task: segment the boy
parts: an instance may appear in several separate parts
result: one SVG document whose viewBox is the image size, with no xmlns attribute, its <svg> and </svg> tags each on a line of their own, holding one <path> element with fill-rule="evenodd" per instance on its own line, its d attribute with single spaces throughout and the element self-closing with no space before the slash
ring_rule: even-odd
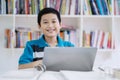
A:
<svg viewBox="0 0 120 80">
<path fill-rule="evenodd" d="M 41 62 L 42 57 L 43 59 L 43 53 L 44 47 L 74 47 L 74 46 L 71 42 L 65 41 L 62 40 L 59 35 L 60 30 L 62 26 L 61 25 L 61 20 L 60 13 L 56 10 L 52 8 L 45 8 L 39 12 L 38 16 L 38 20 L 37 20 L 39 28 L 40 28 L 43 34 L 42 34 L 38 40 L 35 40 L 29 41 L 26 43 L 26 47 L 25 47 L 24 51 L 19 60 L 19 67 L 20 69 L 25 68 L 29 68 L 34 67 L 40 64 Z"/>
</svg>

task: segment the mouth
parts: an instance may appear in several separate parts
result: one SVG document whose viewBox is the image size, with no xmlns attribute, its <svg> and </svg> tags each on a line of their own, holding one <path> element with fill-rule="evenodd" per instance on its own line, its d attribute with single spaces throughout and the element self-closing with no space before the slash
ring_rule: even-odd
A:
<svg viewBox="0 0 120 80">
<path fill-rule="evenodd" d="M 47 29 L 46 31 L 50 33 L 54 32 L 56 30 L 54 29 Z"/>
</svg>

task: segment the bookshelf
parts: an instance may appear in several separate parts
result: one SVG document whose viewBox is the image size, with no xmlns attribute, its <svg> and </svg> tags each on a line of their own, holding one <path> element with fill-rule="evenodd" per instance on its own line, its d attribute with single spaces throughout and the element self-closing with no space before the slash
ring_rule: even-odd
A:
<svg viewBox="0 0 120 80">
<path fill-rule="evenodd" d="M 79 7 L 76 14 L 68 14 L 67 12 L 61 15 L 62 19 L 62 23 L 68 26 L 73 26 L 73 27 L 76 31 L 76 46 L 79 47 L 84 47 L 83 44 L 83 31 L 89 32 L 92 31 L 100 30 L 104 32 L 110 32 L 112 37 L 111 40 L 111 48 L 98 49 L 98 56 L 96 57 L 99 57 L 96 63 L 98 65 L 102 63 L 102 61 L 106 60 L 106 58 L 110 58 L 115 50 L 120 50 L 120 35 L 119 37 L 120 29 L 119 23 L 120 21 L 120 17 L 117 11 L 116 14 L 115 11 L 117 8 L 115 8 L 115 4 L 120 5 L 116 3 L 118 1 L 116 0 L 104 0 L 107 1 L 111 1 L 110 5 L 109 3 L 110 10 L 109 14 L 105 15 L 97 14 L 98 15 L 87 14 L 83 13 L 85 12 L 84 10 L 85 4 L 84 6 L 84 1 L 89 1 L 87 0 L 72 0 L 74 1 L 78 1 L 78 7 Z M 5 44 L 5 32 L 4 32 L 7 28 L 13 31 L 14 35 L 15 33 L 15 29 L 19 27 L 30 28 L 37 30 L 38 29 L 37 20 L 37 14 L 35 9 L 38 7 L 31 3 L 29 4 L 32 4 L 32 9 L 35 10 L 35 12 L 26 13 L 19 14 L 19 10 L 18 5 L 16 7 L 15 5 L 22 1 L 25 3 L 25 2 L 29 0 L 22 0 L 9 0 L 13 2 L 12 7 L 13 5 L 13 13 L 8 14 L 2 13 L 0 15 L 0 34 L 3 36 L 0 36 L 0 46 L 1 44 L 0 49 L 2 53 L 2 54 L 6 54 L 6 56 L 13 56 L 17 54 L 18 55 L 15 59 L 17 64 L 18 57 L 22 54 L 23 48 L 15 48 L 15 43 L 11 45 L 13 46 L 9 48 L 6 48 Z M 53 0 L 38 0 L 41 1 L 47 1 L 45 8 L 46 7 L 51 6 L 50 4 L 53 3 L 49 1 L 55 1 Z M 52 8 L 56 6 L 52 4 Z M 75 7 L 75 4 L 73 4 L 71 5 Z M 8 55 L 8 53 L 11 54 L 13 55 Z M 11 38 L 14 39 L 15 39 L 15 37 Z M 58 2 L 60 1 L 62 0 L 58 0 Z M 0 0 L 0 1 L 4 1 L 2 0 Z M 68 1 L 70 0 L 65 0 Z M 92 1 L 94 0 L 90 0 Z M 67 1 L 66 3 L 68 3 Z M 89 6 L 88 8 L 90 8 Z M 0 10 L 1 12 L 1 8 Z M 17 1 L 19 2 L 16 2 Z M 26 7 L 25 8 L 26 10 Z M 99 62 L 101 63 L 98 63 Z"/>
</svg>

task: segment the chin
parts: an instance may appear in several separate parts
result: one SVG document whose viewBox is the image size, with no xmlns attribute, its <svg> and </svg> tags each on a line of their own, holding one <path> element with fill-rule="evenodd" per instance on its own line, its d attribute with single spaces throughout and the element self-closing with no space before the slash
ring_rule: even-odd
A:
<svg viewBox="0 0 120 80">
<path fill-rule="evenodd" d="M 56 37 L 58 35 L 53 35 L 51 34 L 50 36 L 50 34 L 46 36 L 51 37 Z"/>
</svg>

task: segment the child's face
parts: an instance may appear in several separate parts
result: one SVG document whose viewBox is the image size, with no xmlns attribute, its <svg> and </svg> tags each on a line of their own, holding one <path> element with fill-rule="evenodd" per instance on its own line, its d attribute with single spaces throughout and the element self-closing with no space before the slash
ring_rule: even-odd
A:
<svg viewBox="0 0 120 80">
<path fill-rule="evenodd" d="M 56 14 L 50 13 L 51 14 L 46 14 L 42 16 L 40 26 L 41 24 L 40 28 L 41 28 L 44 35 L 48 37 L 53 37 L 57 36 L 57 35 L 60 31 L 61 26 L 61 22 L 60 24 Z"/>
</svg>

